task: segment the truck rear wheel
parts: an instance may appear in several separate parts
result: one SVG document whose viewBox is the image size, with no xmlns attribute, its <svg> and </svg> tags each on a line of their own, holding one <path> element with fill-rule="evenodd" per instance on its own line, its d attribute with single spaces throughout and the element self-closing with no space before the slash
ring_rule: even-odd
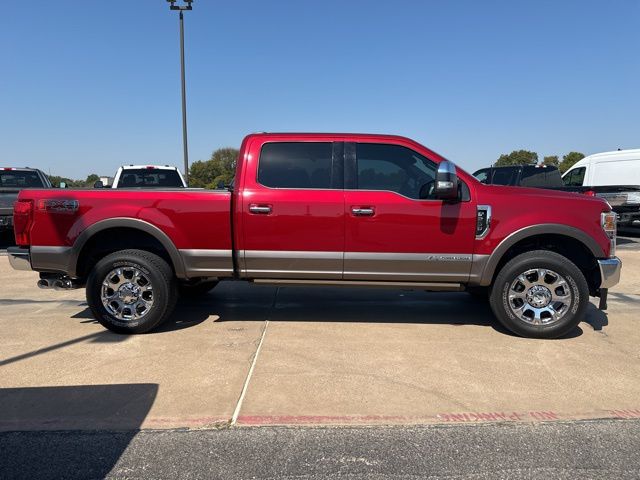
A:
<svg viewBox="0 0 640 480">
<path fill-rule="evenodd" d="M 550 251 L 538 250 L 521 254 L 511 260 L 500 270 L 491 289 L 490 298 L 491 307 L 498 320 L 508 329 L 519 336 L 535 338 L 556 338 L 567 334 L 576 327 L 583 318 L 589 302 L 588 296 L 589 290 L 584 276 L 577 266 L 564 256 Z"/>
<path fill-rule="evenodd" d="M 141 250 L 122 250 L 111 254 L 100 260 L 91 271 L 86 283 L 86 296 L 88 304 L 95 318 L 106 328 L 117 333 L 130 334 L 145 333 L 160 325 L 173 311 L 177 299 L 176 284 L 172 270 L 165 260 L 154 254 Z"/>
</svg>

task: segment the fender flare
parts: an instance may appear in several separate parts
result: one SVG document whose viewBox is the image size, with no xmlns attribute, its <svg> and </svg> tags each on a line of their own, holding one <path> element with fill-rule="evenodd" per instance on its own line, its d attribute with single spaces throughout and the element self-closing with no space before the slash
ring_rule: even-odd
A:
<svg viewBox="0 0 640 480">
<path fill-rule="evenodd" d="M 172 241 L 162 230 L 150 223 L 143 220 L 125 217 L 117 217 L 100 221 L 93 224 L 87 228 L 79 235 L 71 249 L 68 270 L 70 276 L 75 277 L 77 274 L 77 265 L 81 252 L 88 241 L 96 234 L 102 231 L 113 228 L 130 228 L 139 230 L 150 235 L 160 242 L 168 253 L 172 263 L 175 273 L 178 278 L 186 278 L 184 264 L 177 248 Z"/>
<path fill-rule="evenodd" d="M 491 284 L 496 269 L 499 262 L 507 251 L 514 245 L 520 241 L 533 236 L 547 234 L 552 234 L 566 236 L 578 241 L 584 245 L 596 258 L 604 258 L 605 254 L 601 247 L 595 240 L 595 239 L 583 231 L 574 227 L 560 224 L 538 224 L 525 227 L 514 232 L 508 236 L 495 248 L 486 261 L 480 280 L 480 285 L 487 286 Z"/>
</svg>

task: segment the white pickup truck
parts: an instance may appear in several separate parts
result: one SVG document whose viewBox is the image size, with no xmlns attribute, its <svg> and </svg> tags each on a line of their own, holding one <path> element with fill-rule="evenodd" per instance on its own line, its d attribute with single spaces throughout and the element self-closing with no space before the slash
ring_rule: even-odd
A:
<svg viewBox="0 0 640 480">
<path fill-rule="evenodd" d="M 130 165 L 120 167 L 115 175 L 113 184 L 111 188 L 186 188 L 187 185 L 180 171 L 175 167 L 167 165 L 163 166 L 153 165 Z"/>
</svg>

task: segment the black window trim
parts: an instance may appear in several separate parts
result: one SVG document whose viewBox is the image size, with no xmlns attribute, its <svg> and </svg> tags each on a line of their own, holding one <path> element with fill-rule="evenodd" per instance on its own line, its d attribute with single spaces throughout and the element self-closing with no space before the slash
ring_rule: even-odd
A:
<svg viewBox="0 0 640 480">
<path fill-rule="evenodd" d="M 280 140 L 266 141 L 260 145 L 260 152 L 258 156 L 255 172 L 255 180 L 256 184 L 263 188 L 271 190 L 321 191 L 344 191 L 344 168 L 342 168 L 345 162 L 344 155 L 344 148 L 345 142 L 339 141 L 322 141 L 314 140 L 302 141 L 296 140 L 292 141 Z M 335 182 L 338 186 L 327 188 L 314 188 L 292 187 L 273 187 L 265 185 L 259 181 L 259 171 L 262 154 L 262 150 L 265 145 L 280 143 L 326 143 L 332 145 L 331 174 L 331 184 Z"/>
</svg>

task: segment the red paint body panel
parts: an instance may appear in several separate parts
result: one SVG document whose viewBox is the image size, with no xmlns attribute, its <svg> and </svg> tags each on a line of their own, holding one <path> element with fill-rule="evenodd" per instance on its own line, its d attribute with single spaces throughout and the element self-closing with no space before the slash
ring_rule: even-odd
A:
<svg viewBox="0 0 640 480">
<path fill-rule="evenodd" d="M 351 190 L 345 192 L 347 216 L 345 244 L 347 252 L 424 253 L 473 253 L 476 219 L 476 205 L 470 201 L 451 204 L 440 201 L 418 201 L 404 197 L 394 192 L 362 191 Z M 354 216 L 351 212 L 352 207 L 371 208 L 375 211 L 374 216 L 368 217 Z"/>
<path fill-rule="evenodd" d="M 491 254 L 504 239 L 513 233 L 528 226 L 539 224 L 555 224 L 571 226 L 584 232 L 595 239 L 608 257 L 611 243 L 600 225 L 600 214 L 611 210 L 608 204 L 602 199 L 575 193 L 530 188 L 487 185 L 478 182 L 475 186 L 480 204 L 491 205 L 493 215 L 490 233 L 485 239 L 476 241 L 475 254 Z"/>
<path fill-rule="evenodd" d="M 19 198 L 35 199 L 35 205 L 39 199 L 74 199 L 79 201 L 79 210 L 75 213 L 54 213 L 35 210 L 33 225 L 30 232 L 31 246 L 72 246 L 83 231 L 88 227 L 102 220 L 117 217 L 127 217 L 146 221 L 161 229 L 172 241 L 178 249 L 231 249 L 230 220 L 230 192 L 190 191 L 114 190 L 108 189 L 81 190 L 23 190 Z"/>
</svg>

